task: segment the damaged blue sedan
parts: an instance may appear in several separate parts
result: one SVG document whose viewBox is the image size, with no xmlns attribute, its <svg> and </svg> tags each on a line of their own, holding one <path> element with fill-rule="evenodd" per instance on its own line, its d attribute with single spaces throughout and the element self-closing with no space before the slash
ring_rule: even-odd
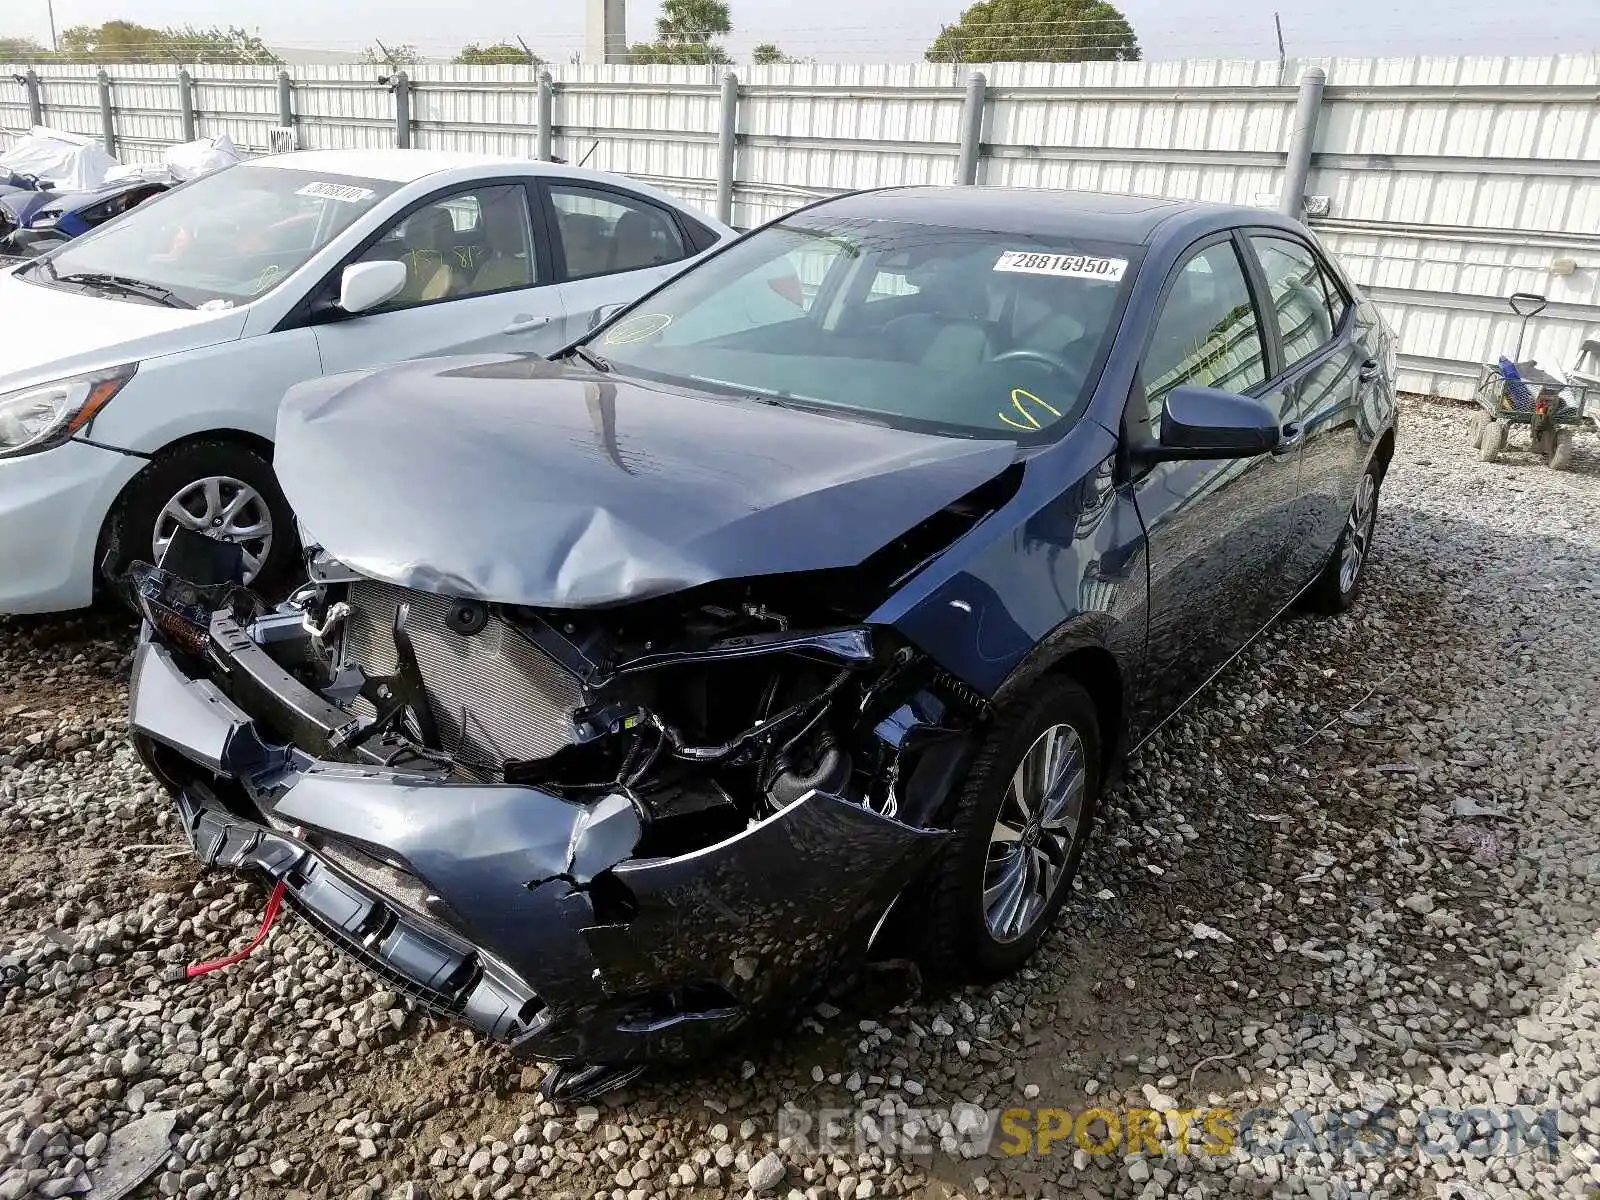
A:
<svg viewBox="0 0 1600 1200">
<path fill-rule="evenodd" d="M 299 385 L 281 406 L 274 466 L 300 521 L 309 583 L 275 609 L 242 586 L 237 547 L 188 532 L 124 581 L 147 618 L 133 685 L 132 722 L 147 763 L 175 798 L 185 831 L 206 864 L 263 872 L 321 934 L 409 996 L 549 1064 L 548 1094 L 576 1098 L 614 1085 L 654 1062 L 687 1059 L 878 954 L 912 955 L 944 977 L 998 977 L 1027 961 L 1068 896 L 1100 794 L 1124 757 L 1291 603 L 1335 613 L 1357 598 L 1396 431 L 1394 336 L 1303 225 L 1260 211 L 1144 198 L 966 188 L 911 188 L 853 194 L 808 207 L 747 235 L 636 302 L 555 358 L 507 354 L 419 361 Z"/>
</svg>

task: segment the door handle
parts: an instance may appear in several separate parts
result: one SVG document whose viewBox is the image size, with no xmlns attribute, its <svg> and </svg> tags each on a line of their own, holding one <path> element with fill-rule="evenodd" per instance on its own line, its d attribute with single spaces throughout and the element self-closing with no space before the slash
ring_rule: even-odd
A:
<svg viewBox="0 0 1600 1200">
<path fill-rule="evenodd" d="M 1362 383 L 1372 382 L 1378 375 L 1380 367 L 1377 361 L 1369 359 L 1362 363 L 1358 373 L 1358 380 Z"/>
<path fill-rule="evenodd" d="M 552 317 L 548 315 L 535 316 L 526 314 L 518 314 L 501 330 L 505 334 L 516 334 L 530 331 L 547 326 L 551 323 Z"/>
<path fill-rule="evenodd" d="M 1298 422 L 1285 424 L 1281 427 L 1279 443 L 1273 448 L 1273 454 L 1285 454 L 1298 450 L 1302 443 L 1304 436 L 1304 426 Z"/>
</svg>

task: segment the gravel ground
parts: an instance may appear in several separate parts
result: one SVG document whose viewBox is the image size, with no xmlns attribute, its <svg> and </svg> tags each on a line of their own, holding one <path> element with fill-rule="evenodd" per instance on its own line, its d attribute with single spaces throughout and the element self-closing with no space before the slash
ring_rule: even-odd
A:
<svg viewBox="0 0 1600 1200">
<path fill-rule="evenodd" d="M 1600 1181 L 1600 669 L 1583 632 L 1600 626 L 1600 459 L 1586 441 L 1571 475 L 1554 474 L 1522 452 L 1486 466 L 1469 453 L 1467 412 L 1408 402 L 1365 597 L 1348 616 L 1283 622 L 1139 756 L 1106 808 L 1072 904 L 1032 969 L 999 987 L 907 997 L 879 978 L 801 1023 L 680 1076 L 646 1079 L 593 1108 L 556 1112 L 533 1092 L 539 1072 L 470 1035 L 409 1011 L 317 943 L 291 916 L 245 964 L 190 984 L 167 983 L 172 967 L 241 946 L 259 920 L 265 889 L 227 875 L 198 875 L 124 735 L 124 682 L 131 627 L 107 616 L 0 621 L 0 1198 L 85 1192 L 127 1123 L 155 1112 L 176 1116 L 173 1150 L 141 1194 L 171 1196 L 499 1197 L 537 1192 L 568 1200 L 769 1194 L 794 1200 L 869 1200 L 876 1196 L 1582 1196 Z M 1045 1153 L 1007 1154 L 980 1109 L 1128 1107 L 1271 1112 L 1227 1155 L 1177 1147 L 1177 1115 L 1162 1117 L 1161 1152 L 1090 1154 L 1069 1135 Z M 825 1146 L 797 1113 L 842 1108 L 858 1133 Z M 1355 1119 L 1381 1142 L 1373 1154 L 1333 1136 Z M 1461 1125 L 1429 1110 L 1477 1110 Z"/>
</svg>

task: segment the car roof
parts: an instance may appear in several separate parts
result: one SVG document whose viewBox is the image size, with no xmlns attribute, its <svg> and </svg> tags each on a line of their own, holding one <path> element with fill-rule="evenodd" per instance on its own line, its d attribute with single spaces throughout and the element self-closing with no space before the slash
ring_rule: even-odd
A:
<svg viewBox="0 0 1600 1200">
<path fill-rule="evenodd" d="M 1283 218 L 1262 209 L 1149 196 L 1069 190 L 975 186 L 889 188 L 845 195 L 819 205 L 833 215 L 987 230 L 1002 233 L 1079 237 L 1090 240 L 1143 244 L 1154 240 L 1158 231 L 1173 232 L 1173 225 L 1199 232 L 1206 228 L 1253 224 L 1285 225 Z"/>
<path fill-rule="evenodd" d="M 432 174 L 459 168 L 514 163 L 532 168 L 544 168 L 546 164 L 531 160 L 519 160 L 508 157 L 464 152 L 406 149 L 373 149 L 351 150 L 330 149 L 304 151 L 258 157 L 249 160 L 252 165 L 285 169 L 308 170 L 339 176 L 348 176 L 408 183 Z"/>
<path fill-rule="evenodd" d="M 555 162 L 467 152 L 401 149 L 375 149 L 367 150 L 311 150 L 248 159 L 250 166 L 311 171 L 334 177 L 355 177 L 409 184 L 434 175 L 455 172 L 459 177 L 444 181 L 447 186 L 470 180 L 473 169 L 508 168 L 521 175 L 548 175 L 577 184 L 586 182 L 628 189 L 686 214 L 724 238 L 734 232 L 724 223 L 704 212 L 696 203 L 675 196 L 638 178 Z"/>
</svg>

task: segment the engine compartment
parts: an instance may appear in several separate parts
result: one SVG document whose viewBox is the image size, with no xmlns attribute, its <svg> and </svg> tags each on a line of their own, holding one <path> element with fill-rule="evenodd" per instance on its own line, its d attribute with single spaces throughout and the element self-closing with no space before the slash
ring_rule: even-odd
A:
<svg viewBox="0 0 1600 1200">
<path fill-rule="evenodd" d="M 349 717 L 317 755 L 334 762 L 373 762 L 448 782 L 528 785 L 583 805 L 613 794 L 627 798 L 639 814 L 642 833 L 634 858 L 682 854 L 730 837 L 815 791 L 850 800 L 881 815 L 920 824 L 935 819 L 954 766 L 919 775 L 922 759 L 957 758 L 986 714 L 986 703 L 889 630 L 851 622 L 852 610 L 826 577 L 729 582 L 612 609 L 563 612 L 448 598 L 373 583 L 314 553 L 310 581 L 277 611 L 265 612 L 240 588 L 230 592 L 244 634 L 295 680 Z M 260 716 L 287 744 L 296 741 L 296 728 Z"/>
</svg>

